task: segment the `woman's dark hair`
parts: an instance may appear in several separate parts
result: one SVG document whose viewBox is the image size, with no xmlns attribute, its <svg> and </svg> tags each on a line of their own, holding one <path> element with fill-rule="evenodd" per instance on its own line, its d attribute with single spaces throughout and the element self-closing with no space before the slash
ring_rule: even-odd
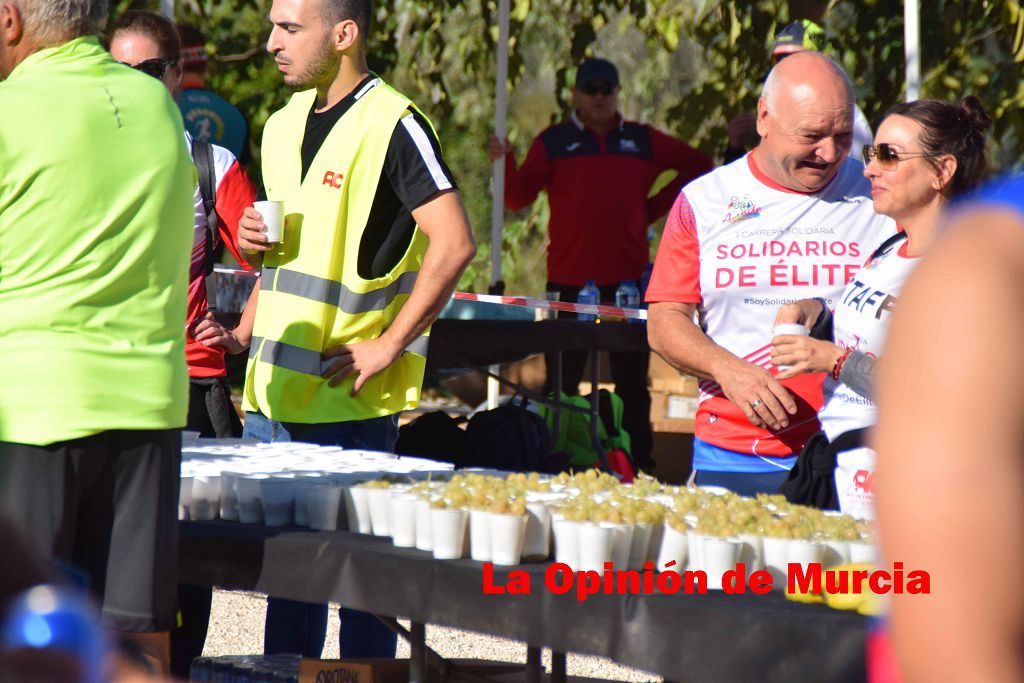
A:
<svg viewBox="0 0 1024 683">
<path fill-rule="evenodd" d="M 973 96 L 967 96 L 958 104 L 936 100 L 918 100 L 897 105 L 887 115 L 898 115 L 910 118 L 922 126 L 923 130 L 919 138 L 924 152 L 931 155 L 951 155 L 957 159 L 957 168 L 949 186 L 950 196 L 957 196 L 976 188 L 985 178 L 989 171 L 986 149 L 986 131 L 992 123 L 979 99 Z"/>
<path fill-rule="evenodd" d="M 130 10 L 121 15 L 109 30 L 108 35 L 111 40 L 117 33 L 131 33 L 145 36 L 153 40 L 157 44 L 161 59 L 179 58 L 181 51 L 181 43 L 177 29 L 171 21 L 162 15 L 154 12 L 142 10 Z"/>
</svg>

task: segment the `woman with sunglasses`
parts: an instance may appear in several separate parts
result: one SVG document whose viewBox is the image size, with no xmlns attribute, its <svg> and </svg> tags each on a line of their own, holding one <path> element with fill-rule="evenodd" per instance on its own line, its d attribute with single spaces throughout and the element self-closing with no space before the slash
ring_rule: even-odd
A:
<svg viewBox="0 0 1024 683">
<path fill-rule="evenodd" d="M 781 369 L 780 379 L 804 373 L 827 373 L 823 387 L 824 405 L 819 414 L 823 431 L 809 441 L 782 490 L 792 501 L 839 509 L 863 518 L 873 518 L 874 452 L 862 444 L 865 431 L 875 423 L 874 385 L 875 363 L 882 351 L 890 317 L 897 304 L 902 285 L 934 239 L 938 217 L 949 200 L 976 187 L 987 173 L 985 131 L 991 122 L 978 99 L 970 95 L 958 105 L 934 100 L 921 100 L 897 105 L 879 126 L 874 145 L 864 146 L 865 175 L 871 182 L 874 211 L 893 218 L 901 230 L 876 249 L 837 301 L 808 298 L 781 307 L 775 324 L 796 323 L 812 329 L 812 336 L 782 334 L 773 339 L 772 362 Z"/>
<path fill-rule="evenodd" d="M 239 263 L 249 269 L 238 248 L 237 227 L 241 213 L 255 200 L 255 189 L 234 156 L 226 149 L 212 144 L 202 149 L 184 132 L 187 143 L 199 165 L 212 168 L 212 186 L 205 190 L 213 201 L 213 210 L 208 212 L 201 189 L 197 187 L 194 197 L 195 228 L 190 269 L 186 355 L 190 379 L 190 399 L 187 429 L 197 431 L 204 437 L 228 437 L 241 435 L 241 423 L 230 399 L 230 390 L 226 381 L 225 351 L 238 354 L 247 346 L 247 334 L 235 334 L 217 324 L 209 307 L 206 278 L 215 260 L 216 244 L 224 244 Z M 181 48 L 177 30 L 170 20 L 154 12 L 134 10 L 123 14 L 111 27 L 109 48 L 114 59 L 163 82 L 172 95 L 177 96 L 182 75 Z M 252 324 L 251 317 L 244 314 L 240 329 Z"/>
</svg>

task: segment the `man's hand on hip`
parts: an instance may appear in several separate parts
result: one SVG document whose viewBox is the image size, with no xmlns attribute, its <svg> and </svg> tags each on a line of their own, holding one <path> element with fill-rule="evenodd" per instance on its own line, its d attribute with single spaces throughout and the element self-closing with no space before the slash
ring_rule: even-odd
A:
<svg viewBox="0 0 1024 683">
<path fill-rule="evenodd" d="M 328 350 L 322 354 L 323 363 L 327 366 L 321 377 L 329 380 L 329 387 L 336 387 L 346 378 L 354 373 L 358 374 L 351 393 L 355 396 L 369 379 L 395 362 L 401 354 L 401 349 L 396 350 L 388 339 L 382 338 L 351 344 L 342 345 Z M 333 361 L 328 365 L 328 361 Z"/>
<path fill-rule="evenodd" d="M 737 359 L 735 363 L 730 363 L 726 368 L 715 375 L 715 379 L 721 387 L 726 397 L 741 409 L 752 424 L 757 427 L 775 430 L 785 429 L 789 424 L 789 415 L 797 413 L 797 406 L 788 390 L 766 370 L 756 365 Z"/>
</svg>

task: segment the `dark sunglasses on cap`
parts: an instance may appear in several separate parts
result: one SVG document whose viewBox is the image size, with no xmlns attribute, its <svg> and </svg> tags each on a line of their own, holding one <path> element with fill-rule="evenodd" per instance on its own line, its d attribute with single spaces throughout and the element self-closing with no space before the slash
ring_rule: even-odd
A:
<svg viewBox="0 0 1024 683">
<path fill-rule="evenodd" d="M 882 170 L 891 170 L 896 168 L 901 160 L 917 157 L 931 157 L 936 155 L 922 152 L 899 152 L 887 143 L 881 143 L 877 145 L 864 145 L 862 154 L 865 166 L 869 165 L 874 158 Z"/>
<path fill-rule="evenodd" d="M 162 79 L 165 73 L 167 68 L 177 63 L 180 58 L 176 56 L 167 58 L 156 58 L 143 61 L 133 65 L 126 62 L 118 62 L 158 79 Z"/>
<path fill-rule="evenodd" d="M 614 94 L 616 88 L 612 84 L 605 82 L 591 82 L 580 88 L 580 91 L 587 95 L 592 96 L 599 94 L 606 96 Z"/>
</svg>

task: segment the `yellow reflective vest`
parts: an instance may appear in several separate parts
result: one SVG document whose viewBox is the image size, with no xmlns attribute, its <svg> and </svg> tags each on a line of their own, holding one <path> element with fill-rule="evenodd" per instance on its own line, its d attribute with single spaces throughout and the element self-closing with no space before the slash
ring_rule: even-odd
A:
<svg viewBox="0 0 1024 683">
<path fill-rule="evenodd" d="M 316 98 L 315 90 L 296 93 L 285 107 L 270 118 L 263 135 L 262 168 L 268 199 L 284 201 L 285 224 L 282 242 L 266 254 L 246 378 L 244 407 L 278 421 L 314 424 L 368 419 L 396 413 L 417 406 L 424 371 L 427 341 L 426 334 L 415 341 L 397 361 L 365 383 L 356 397 L 351 396 L 354 374 L 333 389 L 322 376 L 322 352 L 339 345 L 378 339 L 393 321 L 411 292 L 428 244 L 418 227 L 404 256 L 388 275 L 373 279 L 361 278 L 357 266 L 359 251 L 393 131 L 413 103 L 382 82 L 362 95 L 332 128 L 302 181 L 300 150 L 308 114 Z"/>
</svg>

